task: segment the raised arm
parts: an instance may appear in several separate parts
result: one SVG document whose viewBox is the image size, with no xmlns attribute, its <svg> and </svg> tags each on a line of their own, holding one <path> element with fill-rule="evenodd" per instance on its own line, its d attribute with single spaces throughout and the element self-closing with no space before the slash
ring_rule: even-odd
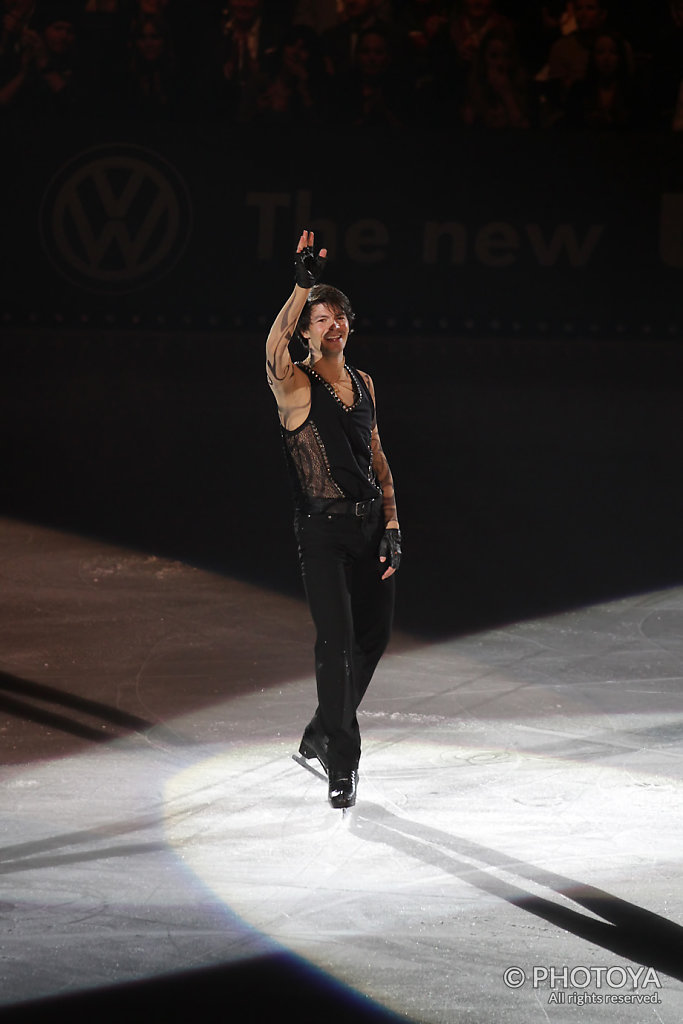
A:
<svg viewBox="0 0 683 1024">
<path fill-rule="evenodd" d="M 320 277 L 327 255 L 327 249 L 322 249 L 316 258 L 314 251 L 314 233 L 304 230 L 298 243 L 295 259 L 295 285 L 294 290 L 277 316 L 269 332 L 266 343 L 266 372 L 269 385 L 278 399 L 295 385 L 295 373 L 289 350 L 289 344 L 293 337 L 297 322 L 306 302 L 310 289 Z"/>
</svg>

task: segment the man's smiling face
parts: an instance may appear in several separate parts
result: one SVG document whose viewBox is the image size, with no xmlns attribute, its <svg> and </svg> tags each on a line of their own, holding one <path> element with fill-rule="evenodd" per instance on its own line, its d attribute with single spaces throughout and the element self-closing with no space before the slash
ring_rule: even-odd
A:
<svg viewBox="0 0 683 1024">
<path fill-rule="evenodd" d="M 310 322 L 307 332 L 304 336 L 308 339 L 309 347 L 315 352 L 320 352 L 322 356 L 337 354 L 343 352 L 349 335 L 350 327 L 346 314 L 339 309 L 323 303 L 318 303 L 311 310 Z"/>
</svg>

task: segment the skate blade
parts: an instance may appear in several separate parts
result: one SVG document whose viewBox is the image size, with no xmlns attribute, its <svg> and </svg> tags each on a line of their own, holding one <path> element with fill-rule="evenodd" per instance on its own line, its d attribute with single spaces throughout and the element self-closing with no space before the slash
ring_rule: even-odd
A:
<svg viewBox="0 0 683 1024">
<path fill-rule="evenodd" d="M 327 776 L 320 770 L 308 762 L 302 755 L 296 754 L 292 754 L 292 759 L 301 766 L 314 775 L 327 783 Z"/>
</svg>

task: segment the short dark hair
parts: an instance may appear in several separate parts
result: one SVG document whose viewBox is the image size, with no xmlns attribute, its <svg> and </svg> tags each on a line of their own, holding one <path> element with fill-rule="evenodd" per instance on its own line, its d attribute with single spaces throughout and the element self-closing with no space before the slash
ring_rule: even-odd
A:
<svg viewBox="0 0 683 1024">
<path fill-rule="evenodd" d="M 310 290 L 307 300 L 298 320 L 294 336 L 307 348 L 307 339 L 302 336 L 301 331 L 309 329 L 312 310 L 314 306 L 321 304 L 343 313 L 346 317 L 351 330 L 355 319 L 355 314 L 348 298 L 342 291 L 333 286 L 325 284 L 317 284 Z"/>
</svg>

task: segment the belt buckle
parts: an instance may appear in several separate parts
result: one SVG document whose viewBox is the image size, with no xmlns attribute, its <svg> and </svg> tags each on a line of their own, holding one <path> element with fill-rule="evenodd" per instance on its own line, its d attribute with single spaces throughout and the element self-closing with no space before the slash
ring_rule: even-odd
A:
<svg viewBox="0 0 683 1024">
<path fill-rule="evenodd" d="M 362 517 L 365 513 L 365 508 L 366 502 L 355 502 L 355 517 Z"/>
</svg>

